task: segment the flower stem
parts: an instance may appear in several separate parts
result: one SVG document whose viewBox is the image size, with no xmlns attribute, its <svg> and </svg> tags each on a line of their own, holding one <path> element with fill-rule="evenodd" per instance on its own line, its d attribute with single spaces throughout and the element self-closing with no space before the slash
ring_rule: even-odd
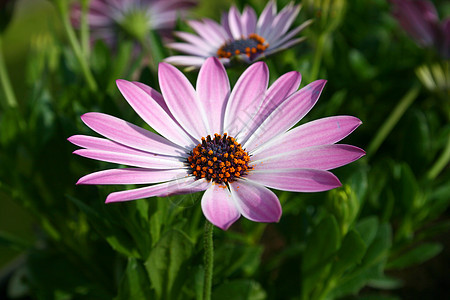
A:
<svg viewBox="0 0 450 300">
<path fill-rule="evenodd" d="M 213 259 L 214 255 L 213 242 L 213 228 L 214 230 L 213 224 L 208 221 L 206 221 L 204 229 L 204 257 L 205 271 L 204 275 L 203 296 L 203 300 L 210 300 L 211 298 L 212 281 L 213 275 Z"/>
<path fill-rule="evenodd" d="M 84 57 L 89 57 L 89 34 L 90 36 L 89 30 L 88 13 L 90 0 L 83 0 L 85 1 L 81 1 L 81 18 L 80 31 L 81 47 Z"/>
<path fill-rule="evenodd" d="M 55 3 L 57 3 L 58 10 L 60 14 L 65 32 L 69 40 L 69 42 L 80 65 L 81 69 L 89 88 L 93 92 L 97 92 L 97 85 L 91 72 L 88 65 L 85 54 L 83 56 L 83 51 L 77 39 L 74 31 L 70 23 L 68 12 L 68 5 L 66 1 L 59 0 Z"/>
<path fill-rule="evenodd" d="M 426 177 L 430 180 L 434 180 L 439 174 L 448 164 L 450 160 L 450 138 L 449 138 L 443 151 L 432 167 L 428 172 Z"/>
<path fill-rule="evenodd" d="M 408 92 L 400 101 L 384 123 L 380 128 L 375 137 L 369 145 L 367 149 L 367 153 L 368 157 L 372 157 L 389 134 L 398 122 L 408 108 L 414 101 L 417 97 L 420 90 L 420 86 L 413 86 Z"/>
<path fill-rule="evenodd" d="M 310 77 L 310 81 L 312 81 L 317 80 L 318 74 L 319 76 L 319 71 L 322 59 L 323 53 L 324 48 L 327 37 L 327 33 L 322 33 L 318 38 L 314 55 L 312 69 L 311 67 Z"/>
<path fill-rule="evenodd" d="M 17 107 L 17 101 L 15 95 L 13 91 L 6 67 L 3 55 L 2 42 L 2 37 L 0 34 L 0 76 L 1 86 L 6 99 L 7 106 L 11 108 L 13 108 Z"/>
</svg>

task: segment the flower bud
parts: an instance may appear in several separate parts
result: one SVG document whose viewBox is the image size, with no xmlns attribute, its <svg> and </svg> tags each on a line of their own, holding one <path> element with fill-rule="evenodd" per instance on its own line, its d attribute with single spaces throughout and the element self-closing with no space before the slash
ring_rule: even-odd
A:
<svg viewBox="0 0 450 300">
<path fill-rule="evenodd" d="M 336 217 L 341 230 L 342 235 L 345 235 L 357 216 L 360 206 L 359 201 L 354 191 L 347 185 L 343 185 L 341 188 L 332 190 L 329 192 L 328 197 L 326 204 L 327 210 Z"/>
</svg>

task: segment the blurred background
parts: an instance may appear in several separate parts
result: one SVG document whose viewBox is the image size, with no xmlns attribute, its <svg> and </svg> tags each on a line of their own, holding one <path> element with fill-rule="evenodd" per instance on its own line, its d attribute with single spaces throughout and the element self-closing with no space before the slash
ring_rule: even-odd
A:
<svg viewBox="0 0 450 300">
<path fill-rule="evenodd" d="M 238 282 L 231 290 L 245 289 L 241 299 L 450 299 L 450 247 L 450 173 L 448 165 L 450 154 L 450 81 L 448 53 L 440 45 L 422 43 L 401 24 L 402 16 L 395 15 L 395 1 L 377 0 L 297 0 L 303 5 L 296 26 L 311 18 L 315 22 L 302 33 L 307 38 L 305 42 L 267 59 L 272 81 L 286 72 L 297 69 L 303 76 L 302 86 L 318 78 L 328 79 L 328 83 L 317 105 L 302 122 L 339 114 L 354 115 L 364 122 L 345 142 L 365 149 L 368 155 L 359 161 L 334 171 L 345 186 L 327 193 L 307 194 L 277 193 L 283 206 L 283 216 L 278 224 L 255 224 L 242 219 L 227 232 L 216 230 L 216 263 L 216 299 L 225 299 L 222 282 Z M 3 65 L 0 76 L 9 78 L 11 91 L 2 84 L 0 122 L 0 299 L 127 299 L 123 279 L 133 259 L 143 262 L 150 251 L 135 241 L 145 239 L 150 250 L 168 228 L 178 228 L 192 238 L 193 248 L 189 255 L 190 273 L 197 274 L 196 266 L 201 265 L 201 214 L 198 195 L 170 199 L 144 200 L 114 206 L 102 204 L 106 195 L 119 187 L 75 186 L 77 179 L 85 174 L 114 165 L 87 160 L 70 154 L 76 148 L 65 139 L 74 134 L 92 134 L 78 118 L 85 112 L 98 111 L 114 115 L 139 125 L 143 123 L 126 103 L 115 87 L 114 80 L 120 78 L 139 80 L 153 87 L 158 87 L 154 71 L 146 65 L 146 54 L 130 59 L 130 40 L 125 40 L 114 50 L 100 42 L 92 45 L 88 64 L 98 88 L 90 89 L 83 76 L 58 10 L 58 1 L 30 0 L 6 1 L 1 0 L 0 58 Z M 374 268 L 359 269 L 356 264 L 337 277 L 319 276 L 316 282 L 328 287 L 321 292 L 298 291 L 308 284 L 301 266 L 309 254 L 312 236 L 331 215 L 342 237 L 354 228 L 372 227 L 384 244 L 371 248 L 377 259 Z M 253 6 L 259 15 L 266 4 L 263 0 L 235 1 L 200 1 L 187 15 L 192 19 L 207 17 L 219 22 L 221 14 L 234 3 L 241 9 L 246 5 Z M 195 285 L 190 278 L 180 285 L 179 299 L 195 299 Z M 450 15 L 450 2 L 432 0 L 442 24 Z M 232 83 L 245 67 L 228 70 Z M 437 40 L 449 43 L 450 25 Z M 180 20 L 176 25 L 177 30 L 191 30 Z M 163 220 L 152 218 L 157 210 L 164 211 Z M 277 0 L 279 10 L 290 2 Z M 195 84 L 196 70 L 187 74 Z M 16 103 L 11 103 L 7 93 L 13 93 Z M 369 259 L 365 248 L 360 259 Z M 345 286 L 355 278 L 359 280 L 350 287 Z M 230 262 L 228 271 L 220 262 Z M 146 211 L 142 220 L 136 216 Z M 166 55 L 174 52 L 162 48 Z"/>
</svg>

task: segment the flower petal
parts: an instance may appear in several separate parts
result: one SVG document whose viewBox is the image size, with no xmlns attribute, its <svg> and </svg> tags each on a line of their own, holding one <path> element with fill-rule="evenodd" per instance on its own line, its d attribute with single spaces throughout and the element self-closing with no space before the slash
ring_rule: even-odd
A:
<svg viewBox="0 0 450 300">
<path fill-rule="evenodd" d="M 174 159 L 170 157 L 163 157 L 159 155 L 147 153 L 139 155 L 122 152 L 115 152 L 91 149 L 78 149 L 72 153 L 85 157 L 97 160 L 138 167 L 157 169 L 167 169 L 182 168 L 186 165 L 180 160 Z"/>
<path fill-rule="evenodd" d="M 241 24 L 241 16 L 239 12 L 235 6 L 233 5 L 230 9 L 228 13 L 228 22 L 231 33 L 234 39 L 240 39 L 243 34 L 243 30 Z"/>
<path fill-rule="evenodd" d="M 266 36 L 276 14 L 276 5 L 275 1 L 271 0 L 267 3 L 267 4 L 260 16 L 257 23 L 257 31 L 256 33 L 261 36 L 264 37 Z"/>
<path fill-rule="evenodd" d="M 223 42 L 223 37 L 219 35 L 215 34 L 217 33 L 210 24 L 211 23 L 207 22 L 204 23 L 200 21 L 190 20 L 187 22 L 190 27 L 194 29 L 195 32 L 206 41 L 211 45 L 218 49 Z"/>
<path fill-rule="evenodd" d="M 282 213 L 281 205 L 277 197 L 273 192 L 261 185 L 247 180 L 240 180 L 233 182 L 229 185 L 232 197 L 240 213 L 245 217 L 250 220 L 258 222 L 278 222 Z"/>
<path fill-rule="evenodd" d="M 266 156 L 264 152 L 253 156 L 251 164 L 256 170 L 281 169 L 301 168 L 327 170 L 336 168 L 352 162 L 360 158 L 365 155 L 365 151 L 357 147 L 343 144 L 335 144 L 329 145 L 315 146 L 286 152 L 283 145 L 275 156 Z"/>
<path fill-rule="evenodd" d="M 316 103 L 321 93 L 326 82 L 326 80 L 316 80 L 292 95 L 278 106 L 255 131 L 243 146 L 249 151 L 252 151 L 274 137 L 288 130 L 304 117 Z"/>
<path fill-rule="evenodd" d="M 223 134 L 223 122 L 226 105 L 230 94 L 230 86 L 227 74 L 223 65 L 217 58 L 211 57 L 206 60 L 206 61 L 200 70 L 197 82 L 197 91 L 198 97 L 205 107 L 206 115 L 208 122 L 208 132 L 212 134 L 216 133 Z"/>
<path fill-rule="evenodd" d="M 98 133 L 112 140 L 124 145 L 137 149 L 154 153 L 177 156 L 184 155 L 186 152 L 179 146 L 156 134 L 128 122 L 106 114 L 93 112 L 84 114 L 81 118 L 86 125 Z"/>
<path fill-rule="evenodd" d="M 269 169 L 271 170 L 257 171 L 255 170 L 249 173 L 246 179 L 250 180 L 274 189 L 297 192 L 317 192 L 329 190 L 341 186 L 339 179 L 335 175 L 328 171 L 309 169 Z"/>
<path fill-rule="evenodd" d="M 183 73 L 171 65 L 164 63 L 159 64 L 158 74 L 161 91 L 164 98 L 169 108 L 173 115 L 183 128 L 192 136 L 198 139 L 207 135 L 208 133 L 206 126 L 206 118 L 202 104 L 198 99 L 195 91 L 188 79 L 183 74 Z"/>
<path fill-rule="evenodd" d="M 356 129 L 362 123 L 358 118 L 350 116 L 333 116 L 312 121 L 297 127 L 281 135 L 267 143 L 263 146 L 256 149 L 252 154 L 254 156 L 260 154 L 260 153 L 264 155 L 260 157 L 267 157 L 279 154 L 280 152 L 279 145 L 282 145 L 283 151 L 287 152 L 296 150 L 302 148 L 322 145 L 333 144 L 343 139 Z"/>
<path fill-rule="evenodd" d="M 252 65 L 241 75 L 232 91 L 226 108 L 224 122 L 224 130 L 231 136 L 235 136 L 239 131 L 242 128 L 248 124 L 262 103 L 267 88 L 269 75 L 268 69 L 266 64 L 262 62 L 257 62 Z"/>
<path fill-rule="evenodd" d="M 148 124 L 155 130 L 169 140 L 181 146 L 189 148 L 195 144 L 193 140 L 176 122 L 152 97 L 138 86 L 131 82 L 119 79 L 116 82 L 119 89 L 122 94 L 127 101 L 144 121 Z"/>
<path fill-rule="evenodd" d="M 171 195 L 188 194 L 205 190 L 209 187 L 209 183 L 207 184 L 201 180 L 197 180 L 193 177 L 189 177 L 187 178 L 179 179 L 172 181 L 150 186 L 146 187 L 112 193 L 107 196 L 106 203 L 127 201 L 145 198 L 154 197 L 166 197 Z"/>
<path fill-rule="evenodd" d="M 282 36 L 284 35 L 292 24 L 295 19 L 300 11 L 300 5 L 292 6 L 292 3 L 282 9 L 277 16 L 273 19 L 272 27 L 266 36 L 266 40 L 270 43 L 275 42 Z"/>
<path fill-rule="evenodd" d="M 186 169 L 171 169 L 167 170 L 155 169 L 133 168 L 120 168 L 118 169 L 111 169 L 92 173 L 84 176 L 78 180 L 77 184 L 99 184 L 103 185 L 116 184 L 148 184 L 174 180 L 189 176 Z"/>
<path fill-rule="evenodd" d="M 236 137 L 241 143 L 245 143 L 245 142 L 251 135 L 272 112 L 285 100 L 294 92 L 298 89 L 301 81 L 301 74 L 295 71 L 291 71 L 283 75 L 273 83 L 267 91 L 261 106 L 258 111 L 255 115 L 254 118 L 250 119 L 248 125 L 243 127 Z"/>
<path fill-rule="evenodd" d="M 239 219 L 240 214 L 235 205 L 233 201 L 230 193 L 226 186 L 221 185 L 217 184 L 212 184 L 206 191 L 203 196 L 201 202 L 202 209 L 203 213 L 208 220 L 216 226 L 226 231 L 235 221 Z"/>
<path fill-rule="evenodd" d="M 167 44 L 167 47 L 190 55 L 199 56 L 208 56 L 210 52 L 209 50 L 192 44 L 176 42 Z"/>
<path fill-rule="evenodd" d="M 178 55 L 174 56 L 171 56 L 164 59 L 165 62 L 175 65 L 182 66 L 193 67 L 197 68 L 202 66 L 202 65 L 205 61 L 206 57 L 202 57 L 185 55 Z"/>
<path fill-rule="evenodd" d="M 81 135 L 75 135 L 68 138 L 68 141 L 78 146 L 88 149 L 95 150 L 99 150 L 111 152 L 117 152 L 126 154 L 137 155 L 151 155 L 150 152 L 143 151 L 132 148 L 107 139 L 89 136 Z"/>
<path fill-rule="evenodd" d="M 247 36 L 252 33 L 255 33 L 256 29 L 257 16 L 253 8 L 246 6 L 242 14 L 242 19 L 241 17 L 243 28 L 242 26 L 244 36 Z"/>
</svg>

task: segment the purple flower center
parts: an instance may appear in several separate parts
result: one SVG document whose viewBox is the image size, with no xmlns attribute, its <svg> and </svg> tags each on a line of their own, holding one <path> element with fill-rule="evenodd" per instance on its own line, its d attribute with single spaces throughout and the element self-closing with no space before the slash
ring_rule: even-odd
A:
<svg viewBox="0 0 450 300">
<path fill-rule="evenodd" d="M 232 56 L 236 56 L 241 54 L 245 54 L 248 58 L 252 59 L 258 55 L 264 52 L 269 46 L 265 39 L 258 35 L 253 33 L 246 38 L 242 37 L 241 39 L 235 40 L 230 41 L 221 46 L 217 52 L 218 58 L 231 58 Z"/>
<path fill-rule="evenodd" d="M 253 169 L 248 164 L 250 157 L 238 142 L 232 137 L 227 136 L 227 132 L 223 136 L 215 133 L 213 139 L 209 134 L 206 138 L 202 137 L 202 142 L 195 147 L 191 152 L 186 163 L 190 168 L 189 172 L 198 179 L 204 178 L 209 181 L 213 181 L 217 183 L 229 183 L 246 174 L 248 170 Z"/>
</svg>

